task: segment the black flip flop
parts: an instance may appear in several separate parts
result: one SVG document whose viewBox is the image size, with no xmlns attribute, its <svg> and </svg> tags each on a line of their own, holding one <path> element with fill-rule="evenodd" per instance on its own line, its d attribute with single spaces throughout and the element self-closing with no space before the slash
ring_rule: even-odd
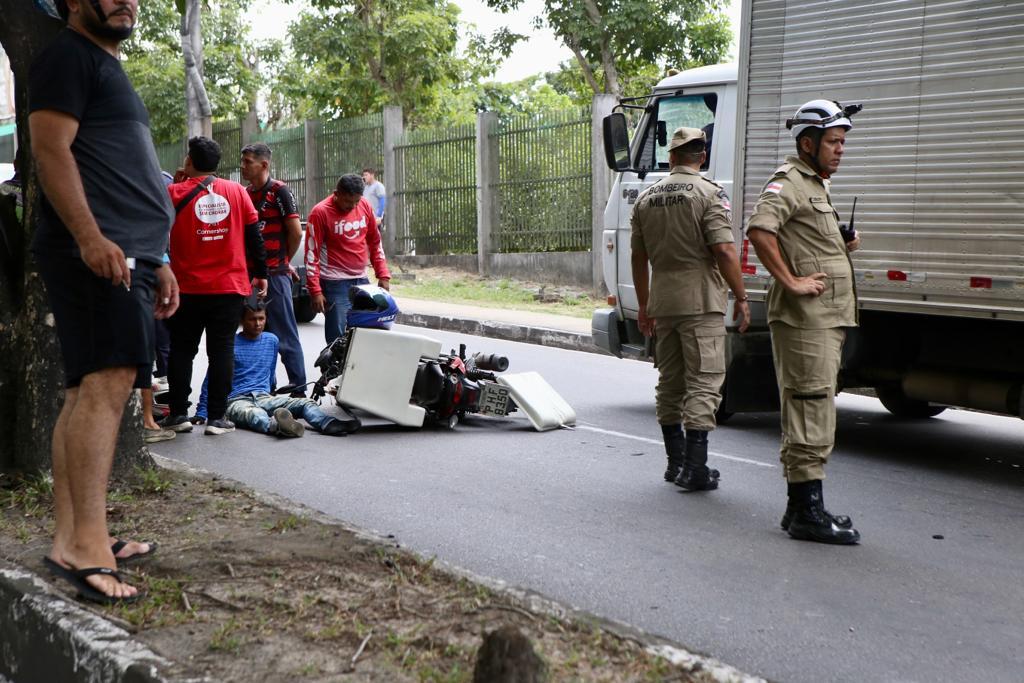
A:
<svg viewBox="0 0 1024 683">
<path fill-rule="evenodd" d="M 141 591 L 133 596 L 123 597 L 109 596 L 95 588 L 85 580 L 90 575 L 104 575 L 114 577 L 118 582 L 124 583 L 119 574 L 114 570 L 103 567 L 76 569 L 65 567 L 48 557 L 43 557 L 44 564 L 54 576 L 65 580 L 77 589 L 77 596 L 92 602 L 106 605 L 129 604 L 137 601 L 145 595 Z"/>
<path fill-rule="evenodd" d="M 153 555 L 157 551 L 158 544 L 150 541 L 140 541 L 140 543 L 147 543 L 151 548 L 146 552 L 133 554 L 125 558 L 116 557 L 118 552 L 128 545 L 128 541 L 118 540 L 112 544 L 111 549 L 116 561 L 120 565 L 144 559 Z"/>
</svg>

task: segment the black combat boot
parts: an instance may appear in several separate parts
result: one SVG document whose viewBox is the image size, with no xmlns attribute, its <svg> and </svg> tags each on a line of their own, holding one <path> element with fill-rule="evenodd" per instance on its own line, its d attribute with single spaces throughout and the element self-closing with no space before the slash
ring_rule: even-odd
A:
<svg viewBox="0 0 1024 683">
<path fill-rule="evenodd" d="M 673 482 L 686 491 L 703 491 L 718 489 L 719 472 L 706 466 L 708 451 L 708 432 L 703 430 L 686 430 L 686 445 L 682 469 Z"/>
<path fill-rule="evenodd" d="M 851 527 L 842 527 L 837 524 L 833 517 L 826 513 L 823 504 L 821 479 L 789 485 L 790 503 L 794 509 L 787 531 L 793 539 L 814 541 L 821 543 L 847 545 L 859 543 L 860 533 Z"/>
<path fill-rule="evenodd" d="M 787 504 L 786 510 L 779 524 L 783 530 L 788 530 L 795 510 L 793 491 L 794 484 L 789 484 L 789 498 Z M 829 517 L 835 525 L 841 528 L 848 529 L 852 528 L 852 521 L 850 517 L 845 515 L 833 515 L 824 507 L 823 496 L 822 498 L 822 505 L 825 515 Z"/>
<path fill-rule="evenodd" d="M 663 438 L 668 461 L 667 468 L 664 474 L 665 481 L 673 483 L 683 465 L 685 449 L 685 439 L 681 425 L 677 424 L 671 425 L 662 425 Z"/>
</svg>

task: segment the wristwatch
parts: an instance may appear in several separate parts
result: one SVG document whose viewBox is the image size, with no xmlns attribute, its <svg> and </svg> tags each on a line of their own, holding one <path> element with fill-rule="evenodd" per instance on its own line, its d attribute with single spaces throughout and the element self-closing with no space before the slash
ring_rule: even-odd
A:
<svg viewBox="0 0 1024 683">
<path fill-rule="evenodd" d="M 745 295 L 741 297 L 737 297 L 734 299 L 738 302 L 745 302 L 749 301 L 749 296 Z"/>
</svg>

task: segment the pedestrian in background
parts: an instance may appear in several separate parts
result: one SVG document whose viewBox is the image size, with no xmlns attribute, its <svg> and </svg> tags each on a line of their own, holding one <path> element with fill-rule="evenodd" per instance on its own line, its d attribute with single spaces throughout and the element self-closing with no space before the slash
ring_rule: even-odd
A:
<svg viewBox="0 0 1024 683">
<path fill-rule="evenodd" d="M 215 141 L 204 137 L 192 137 L 188 143 L 188 152 L 180 175 L 187 179 L 167 187 L 176 213 L 170 240 L 170 260 L 181 289 L 181 306 L 168 323 L 171 339 L 168 373 L 170 414 L 162 426 L 177 432 L 190 432 L 193 426 L 186 414 L 192 379 L 192 366 L 201 338 L 205 332 L 210 379 L 209 414 L 204 433 L 216 435 L 234 431 L 234 426 L 224 415 L 233 372 L 234 340 L 243 299 L 256 289 L 262 297 L 267 294 L 266 257 L 257 213 L 244 187 L 238 183 L 214 176 L 221 157 L 220 147 Z M 255 278 L 250 280 L 247 261 L 253 265 Z"/>
<path fill-rule="evenodd" d="M 147 111 L 122 68 L 119 45 L 132 34 L 138 12 L 136 0 L 57 1 L 57 11 L 68 24 L 30 67 L 28 107 L 32 149 L 43 192 L 39 220 L 31 245 L 53 314 L 63 362 L 65 389 L 62 409 L 52 430 L 52 466 L 55 525 L 53 544 L 44 562 L 52 572 L 71 583 L 83 598 L 102 603 L 132 602 L 139 592 L 117 575 L 117 557 L 150 554 L 153 546 L 109 537 L 106 515 L 107 486 L 123 411 L 133 387 L 149 387 L 153 356 L 153 320 L 171 315 L 178 306 L 178 290 L 172 270 L 162 263 L 172 215 L 152 141 Z"/>
<path fill-rule="evenodd" d="M 304 396 L 306 381 L 304 358 L 293 306 L 292 283 L 297 274 L 290 264 L 301 243 L 302 233 L 297 206 L 292 193 L 284 182 L 272 178 L 270 172 L 272 150 L 264 143 L 252 143 L 241 150 L 240 175 L 248 184 L 246 189 L 259 217 L 266 254 L 268 292 L 265 311 L 266 317 L 266 331 L 272 333 L 278 338 L 280 355 L 286 370 L 289 384 L 296 389 L 291 394 L 296 397 Z"/>
<path fill-rule="evenodd" d="M 726 374 L 724 315 L 728 306 L 727 283 L 735 295 L 740 332 L 745 332 L 751 319 L 732 231 L 729 200 L 721 186 L 699 174 L 706 157 L 704 131 L 685 127 L 676 130 L 668 146 L 670 173 L 638 196 L 631 217 L 631 268 L 639 306 L 638 321 L 644 336 L 655 335 L 655 350 L 659 379 L 656 390 L 657 419 L 661 426 L 668 462 L 663 478 L 688 491 L 712 490 L 718 488 L 719 472 L 707 467 L 708 433 L 716 428 L 715 414 L 721 401 L 720 389 Z"/>
<path fill-rule="evenodd" d="M 355 285 L 369 283 L 366 273 L 367 263 L 371 263 L 380 287 L 389 289 L 390 277 L 376 220 L 369 202 L 363 197 L 364 183 L 356 174 L 347 174 L 340 178 L 332 195 L 319 202 L 310 213 L 307 223 L 305 261 L 308 287 L 314 312 L 325 313 L 325 338 L 328 345 L 345 332 L 347 312 L 350 308 L 349 289 Z"/>
<path fill-rule="evenodd" d="M 849 117 L 861 109 L 859 105 L 844 108 L 834 101 L 814 100 L 802 105 L 787 123 L 796 141 L 797 156 L 788 156 L 765 185 L 747 225 L 747 235 L 760 260 L 773 277 L 767 296 L 768 317 L 781 402 L 781 459 L 788 484 L 788 504 L 780 525 L 794 538 L 834 544 L 856 544 L 860 537 L 848 516 L 833 516 L 825 509 L 823 499 L 824 466 L 834 446 L 836 413 L 834 401 L 846 328 L 857 326 L 857 299 L 850 253 L 860 245 L 858 236 L 841 234 L 837 214 L 831 203 L 828 180 L 837 170 L 845 149 L 846 133 L 853 127 Z"/>
<path fill-rule="evenodd" d="M 362 172 L 362 176 L 364 183 L 363 197 L 369 201 L 377 221 L 379 227 L 383 221 L 386 205 L 386 189 L 383 183 L 377 180 L 377 173 L 376 169 L 370 168 L 364 168 Z"/>
</svg>

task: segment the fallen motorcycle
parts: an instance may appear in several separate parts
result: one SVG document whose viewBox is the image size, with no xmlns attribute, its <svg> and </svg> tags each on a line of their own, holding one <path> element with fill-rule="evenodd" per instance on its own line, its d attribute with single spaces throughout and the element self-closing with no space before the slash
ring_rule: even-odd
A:
<svg viewBox="0 0 1024 683">
<path fill-rule="evenodd" d="M 441 354 L 441 341 L 423 335 L 390 330 L 399 312 L 393 297 L 385 289 L 362 284 L 349 290 L 353 307 L 347 317 L 348 326 L 345 333 L 322 350 L 315 364 L 322 376 L 313 383 L 312 398 L 317 401 L 330 393 L 342 409 L 356 408 L 404 426 L 419 427 L 430 423 L 452 429 L 470 414 L 504 417 L 520 409 L 536 430 L 543 431 L 575 423 L 575 413 L 566 401 L 536 372 L 505 374 L 510 362 L 503 356 L 478 353 L 467 357 L 465 344 L 447 354 Z"/>
</svg>

